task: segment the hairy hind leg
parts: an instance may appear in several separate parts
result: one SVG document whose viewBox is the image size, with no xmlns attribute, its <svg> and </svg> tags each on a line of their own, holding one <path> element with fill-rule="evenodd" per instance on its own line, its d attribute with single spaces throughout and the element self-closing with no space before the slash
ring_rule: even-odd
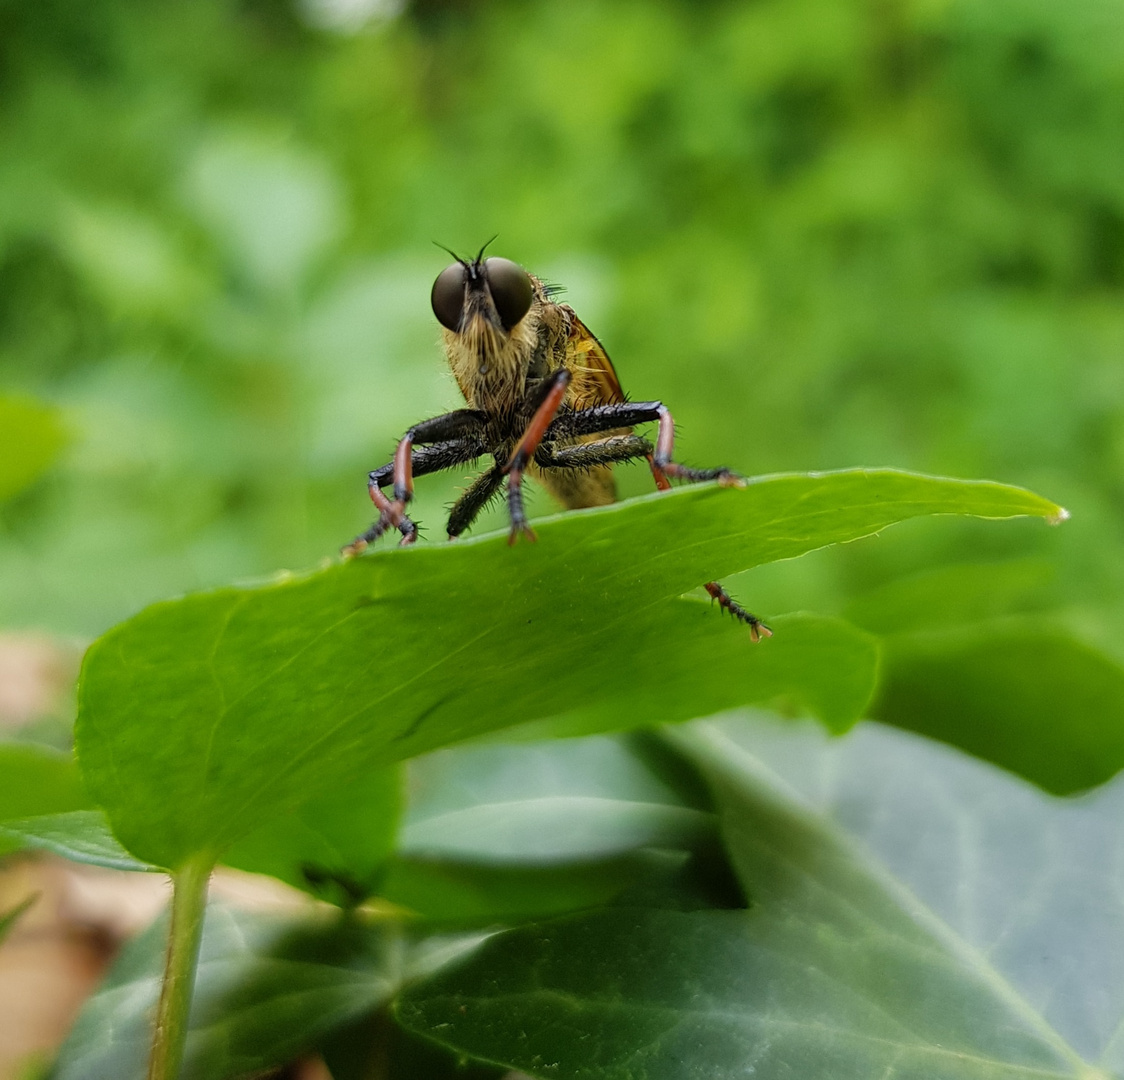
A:
<svg viewBox="0 0 1124 1080">
<path fill-rule="evenodd" d="M 658 422 L 658 434 L 654 450 L 648 457 L 658 487 L 665 491 L 670 485 L 667 479 L 672 478 L 693 482 L 713 480 L 732 486 L 740 486 L 745 480 L 728 468 L 698 469 L 682 465 L 672 459 L 674 443 L 674 421 L 670 412 L 661 401 L 635 403 L 631 402 L 596 406 L 588 409 L 568 411 L 559 416 L 545 432 L 546 440 L 561 439 L 596 434 L 649 422 Z"/>
<path fill-rule="evenodd" d="M 656 447 L 635 436 L 616 437 L 555 452 L 552 460 L 540 464 L 582 466 L 646 456 L 658 490 L 669 490 L 671 477 L 691 482 L 715 480 L 725 484 L 741 486 L 745 480 L 727 468 L 693 469 L 672 461 L 674 442 L 674 420 L 663 402 L 613 404 L 567 412 L 557 418 L 546 431 L 546 438 L 577 437 L 653 421 L 659 423 Z M 711 581 L 704 586 L 710 595 L 723 609 L 748 626 L 752 642 L 772 635 L 772 629 L 732 599 L 719 582 Z M 587 457 L 581 453 L 589 447 L 592 453 Z"/>
</svg>

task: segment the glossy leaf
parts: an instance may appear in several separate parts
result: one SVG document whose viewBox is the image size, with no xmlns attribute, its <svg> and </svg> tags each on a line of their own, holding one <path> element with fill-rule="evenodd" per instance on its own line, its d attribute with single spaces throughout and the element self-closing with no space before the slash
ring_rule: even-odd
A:
<svg viewBox="0 0 1124 1080">
<path fill-rule="evenodd" d="M 698 881 L 688 851 L 641 851 L 602 860 L 569 862 L 552 865 L 478 863 L 404 856 L 390 860 L 379 886 L 379 895 L 409 912 L 437 924 L 456 926 L 491 926 L 553 916 L 610 903 L 633 892 L 658 893 L 668 906 L 683 905 L 707 887 L 707 881 Z"/>
<path fill-rule="evenodd" d="M 92 809 L 57 813 L 0 822 L 0 841 L 7 840 L 18 846 L 49 851 L 69 860 L 118 870 L 137 871 L 159 871 L 163 868 L 139 862 L 124 849 L 113 835 L 103 811 Z"/>
<path fill-rule="evenodd" d="M 224 864 L 252 872 L 267 874 L 326 899 L 346 905 L 360 902 L 374 890 L 377 873 L 394 848 L 401 809 L 402 780 L 398 767 L 375 770 L 353 782 L 310 800 L 291 813 L 279 816 L 235 844 L 223 857 Z"/>
<path fill-rule="evenodd" d="M 752 680 L 738 688 L 720 668 L 747 659 L 738 655 L 741 644 L 699 610 L 693 613 L 694 622 L 679 630 L 675 665 L 682 673 L 707 673 L 689 682 L 691 693 L 670 716 L 667 642 L 671 629 L 659 623 L 643 638 L 648 646 L 630 655 L 631 685 L 605 686 L 605 693 L 582 707 L 557 716 L 520 725 L 510 736 L 521 739 L 576 736 L 635 727 L 663 714 L 669 720 L 714 714 L 736 704 L 767 705 L 785 714 L 817 716 L 832 732 L 845 731 L 864 715 L 876 686 L 880 648 L 875 638 L 840 619 L 805 613 L 785 615 L 769 620 L 776 636 L 750 656 Z M 698 607 L 711 603 L 704 593 Z"/>
<path fill-rule="evenodd" d="M 92 802 L 84 789 L 77 765 L 71 755 L 48 747 L 25 743 L 0 744 L 0 827 L 13 819 L 91 808 Z M 17 849 L 23 843 L 13 835 L 0 835 L 0 853 Z"/>
<path fill-rule="evenodd" d="M 335 1030 L 319 1049 L 333 1080 L 370 1080 L 382 1076 L 398 1080 L 504 1080 L 505 1070 L 468 1061 L 428 1041 L 416 1038 L 394 1023 L 383 1010 L 343 1029 Z M 519 1080 L 508 1075 L 506 1080 Z"/>
<path fill-rule="evenodd" d="M 886 638 L 883 682 L 871 713 L 875 718 L 945 741 L 1019 774 L 1055 794 L 1069 794 L 1101 784 L 1124 767 L 1124 668 L 1104 653 L 1036 616 Z"/>
<path fill-rule="evenodd" d="M 808 728 L 727 722 L 692 725 L 671 735 L 713 780 L 730 851 L 752 903 L 744 912 L 600 911 L 495 935 L 461 964 L 441 971 L 401 995 L 396 1014 L 409 1028 L 463 1053 L 524 1070 L 535 1077 L 676 1080 L 696 1077 L 825 1080 L 1046 1080 L 1106 1080 L 1124 1067 L 1119 1031 L 1124 1014 L 1124 971 L 1118 950 L 1106 946 L 1124 934 L 1124 916 L 1113 869 L 1124 852 L 1118 824 L 1124 807 L 1124 785 L 1120 781 L 1079 802 L 1059 802 L 987 766 L 923 740 L 871 724 L 831 744 Z"/>
<path fill-rule="evenodd" d="M 411 856 L 495 863 L 551 864 L 572 860 L 606 859 L 644 846 L 683 847 L 714 831 L 714 815 L 684 804 L 677 791 L 649 769 L 645 761 L 631 750 L 629 741 L 609 736 L 526 745 L 475 745 L 453 748 L 415 759 L 407 766 L 412 797 L 400 838 L 400 851 Z"/>
<path fill-rule="evenodd" d="M 698 881 L 699 859 L 715 842 L 717 823 L 702 794 L 667 767 L 666 757 L 650 737 L 634 735 L 528 744 L 487 744 L 450 748 L 412 760 L 406 768 L 412 797 L 400 838 L 400 853 L 389 863 L 379 885 L 380 896 L 429 919 L 457 924 L 484 924 L 547 916 L 615 901 L 622 894 L 662 892 L 668 901 L 683 903 L 707 883 Z"/>
<path fill-rule="evenodd" d="M 1068 794 L 1102 783 L 1124 767 L 1124 668 L 1102 651 L 1076 638 L 1055 614 L 1030 612 L 1043 608 L 1052 567 L 1038 559 L 1005 562 L 946 566 L 898 579 L 849 603 L 846 617 L 881 637 L 882 667 L 878 693 L 869 713 L 878 719 L 949 743 L 1012 771 L 1056 794 Z"/>
<path fill-rule="evenodd" d="M 88 652 L 81 680 L 77 744 L 86 780 L 125 845 L 142 860 L 175 865 L 195 850 L 221 850 L 274 815 L 373 766 L 516 723 L 589 709 L 634 690 L 640 672 L 658 656 L 660 691 L 638 722 L 681 720 L 698 714 L 698 683 L 706 681 L 708 710 L 759 699 L 757 667 L 772 665 L 768 649 L 788 649 L 781 636 L 752 649 L 744 631 L 681 594 L 715 577 L 869 534 L 909 516 L 938 513 L 1059 516 L 1059 507 L 1028 492 L 991 483 L 942 480 L 890 470 L 764 477 L 740 491 L 704 486 L 538 521 L 539 542 L 509 548 L 503 536 L 387 552 L 257 588 L 227 589 L 154 606 L 105 635 Z"/>
<path fill-rule="evenodd" d="M 207 912 L 181 1080 L 215 1080 L 251 1074 L 285 1062 L 312 1047 L 320 1036 L 374 1009 L 391 995 L 400 980 L 434 958 L 410 949 L 393 926 L 367 927 L 354 920 L 320 916 L 283 919 L 210 905 Z M 61 1051 L 53 1077 L 60 1080 L 141 1080 L 151 1039 L 151 1017 L 159 989 L 167 926 L 163 918 L 126 948 L 103 987 L 87 1003 Z"/>
<path fill-rule="evenodd" d="M 65 434 L 56 409 L 28 398 L 7 396 L 0 396 L 0 502 L 17 494 L 31 484 L 51 466 L 65 442 Z"/>
</svg>

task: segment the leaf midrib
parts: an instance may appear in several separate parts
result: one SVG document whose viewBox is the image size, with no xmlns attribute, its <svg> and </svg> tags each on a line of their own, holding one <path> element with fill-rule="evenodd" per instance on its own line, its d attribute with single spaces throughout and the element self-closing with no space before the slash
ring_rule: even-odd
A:
<svg viewBox="0 0 1124 1080">
<path fill-rule="evenodd" d="M 900 911 L 930 933 L 979 975 L 987 986 L 1064 1058 L 1070 1061 L 1079 1076 L 1090 1076 L 1090 1066 L 1061 1035 L 983 955 L 929 906 L 890 872 L 866 845 L 825 817 L 817 817 L 815 825 L 842 849 L 850 854 L 856 864 L 887 892 Z M 713 724 L 703 722 L 695 725 L 693 735 L 708 743 L 723 755 L 714 762 L 737 782 L 741 779 L 734 771 L 731 760 L 738 759 L 744 762 L 751 774 L 768 779 L 775 792 L 789 787 L 762 763 Z M 769 849 L 778 857 L 785 860 L 785 853 L 773 848 Z"/>
</svg>

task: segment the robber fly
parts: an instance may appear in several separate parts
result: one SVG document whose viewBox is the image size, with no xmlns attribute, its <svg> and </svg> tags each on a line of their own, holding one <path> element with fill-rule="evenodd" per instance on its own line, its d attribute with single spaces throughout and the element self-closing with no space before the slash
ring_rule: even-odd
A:
<svg viewBox="0 0 1124 1080">
<path fill-rule="evenodd" d="M 430 296 L 433 310 L 442 327 L 446 358 L 468 406 L 413 425 L 400 441 L 392 461 L 368 474 L 368 491 L 380 515 L 371 527 L 342 549 L 345 556 L 356 555 L 389 530 L 398 529 L 404 546 L 417 540 L 417 526 L 405 513 L 413 494 L 413 476 L 460 466 L 490 455 L 492 462 L 453 505 L 446 528 L 450 540 L 461 535 L 504 484 L 511 525 L 509 544 L 522 536 L 535 540 L 525 514 L 522 487 L 525 472 L 535 476 L 567 509 L 604 505 L 616 500 L 612 464 L 646 458 L 658 489 L 668 490 L 673 479 L 741 486 L 744 479 L 726 468 L 692 469 L 673 461 L 674 421 L 662 402 L 628 402 L 605 349 L 569 306 L 553 300 L 556 291 L 508 259 L 484 256 L 483 248 L 473 260 L 458 258 L 437 277 Z M 726 610 L 748 626 L 752 640 L 771 635 L 770 629 L 729 597 L 720 585 L 711 581 L 705 589 Z M 658 423 L 655 446 L 631 430 L 646 421 Z M 390 486 L 393 499 L 382 492 Z"/>
</svg>

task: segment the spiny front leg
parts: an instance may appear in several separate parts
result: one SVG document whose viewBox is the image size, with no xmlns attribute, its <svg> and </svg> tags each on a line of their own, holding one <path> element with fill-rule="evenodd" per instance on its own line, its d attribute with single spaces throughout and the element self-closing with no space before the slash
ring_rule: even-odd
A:
<svg viewBox="0 0 1124 1080">
<path fill-rule="evenodd" d="M 396 513 L 394 505 L 381 491 L 379 481 L 380 473 L 393 471 L 393 462 L 389 467 L 369 473 L 368 486 L 369 495 L 380 515 L 371 526 L 340 551 L 343 556 L 349 557 L 359 554 L 391 528 L 397 527 L 402 535 L 400 546 L 407 546 L 415 541 L 417 536 L 417 526 L 410 518 L 401 513 Z"/>
<path fill-rule="evenodd" d="M 421 423 L 411 428 L 399 443 L 393 461 L 368 475 L 368 491 L 380 515 L 371 527 L 342 549 L 344 557 L 356 555 L 392 528 L 399 528 L 403 546 L 412 543 L 417 537 L 416 525 L 405 514 L 405 508 L 413 495 L 413 476 L 436 471 L 476 460 L 485 452 L 483 428 L 487 420 L 486 414 L 465 408 Z M 382 493 L 381 488 L 392 481 L 394 498 L 390 500 Z M 414 442 L 433 444 L 414 449 Z"/>
<path fill-rule="evenodd" d="M 508 543 L 512 545 L 521 534 L 533 542 L 536 538 L 526 519 L 521 484 L 525 468 L 536 452 L 547 429 L 554 420 L 562 403 L 571 378 L 570 371 L 562 367 L 549 380 L 549 390 L 536 410 L 528 426 L 503 470 L 508 476 L 508 504 L 511 526 Z"/>
</svg>

